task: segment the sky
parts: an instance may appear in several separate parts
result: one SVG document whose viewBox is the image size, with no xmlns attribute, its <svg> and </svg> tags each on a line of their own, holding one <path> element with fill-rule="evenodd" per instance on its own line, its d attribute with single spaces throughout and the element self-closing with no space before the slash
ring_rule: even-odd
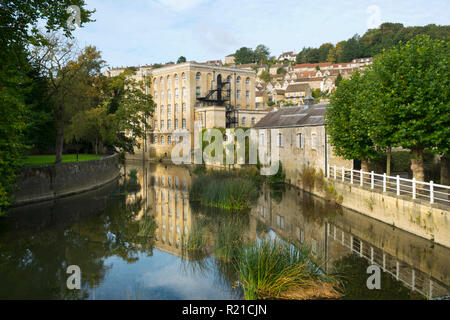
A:
<svg viewBox="0 0 450 320">
<path fill-rule="evenodd" d="M 103 58 L 110 67 L 135 66 L 155 63 L 176 62 L 179 56 L 185 56 L 190 61 L 224 60 L 225 56 L 244 46 L 254 48 L 259 44 L 266 45 L 274 57 L 285 51 L 298 51 L 305 47 L 317 47 L 326 42 L 336 43 L 342 40 L 346 40 L 357 33 L 363 35 L 369 27 L 376 26 L 383 22 L 400 22 L 406 26 L 434 24 L 443 25 L 450 25 L 450 1 L 444 0 L 271 0 L 86 0 L 88 9 L 97 9 L 92 18 L 97 21 L 86 24 L 80 29 L 76 29 L 74 34 L 80 46 L 95 45 L 102 53 Z"/>
</svg>

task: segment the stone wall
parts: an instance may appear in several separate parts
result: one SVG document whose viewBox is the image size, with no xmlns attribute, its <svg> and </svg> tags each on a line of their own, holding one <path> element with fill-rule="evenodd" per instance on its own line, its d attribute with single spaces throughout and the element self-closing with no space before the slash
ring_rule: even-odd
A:
<svg viewBox="0 0 450 320">
<path fill-rule="evenodd" d="M 390 192 L 382 192 L 357 185 L 331 179 L 323 178 L 324 183 L 318 183 L 317 178 L 313 186 L 306 186 L 300 185 L 299 187 L 319 196 L 330 199 L 335 200 L 344 207 L 352 209 L 358 212 L 393 226 L 450 248 L 450 212 L 449 207 L 442 204 L 431 204 L 426 201 L 418 199 L 414 200 L 409 196 L 405 195 L 399 196 Z"/>
<path fill-rule="evenodd" d="M 119 174 L 119 162 L 118 153 L 101 159 L 80 162 L 64 163 L 57 165 L 47 165 L 23 168 L 18 176 L 18 189 L 14 195 L 14 205 L 18 206 L 30 203 L 54 199 L 79 193 L 85 191 L 97 188 L 117 178 Z"/>
</svg>

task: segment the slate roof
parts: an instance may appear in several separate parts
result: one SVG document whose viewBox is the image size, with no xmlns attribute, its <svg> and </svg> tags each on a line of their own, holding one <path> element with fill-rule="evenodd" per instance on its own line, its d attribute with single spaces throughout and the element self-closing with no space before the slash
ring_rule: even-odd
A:
<svg viewBox="0 0 450 320">
<path fill-rule="evenodd" d="M 252 127 L 256 129 L 261 128 L 277 128 L 290 127 L 313 126 L 320 126 L 325 124 L 325 117 L 326 108 L 330 105 L 322 104 L 316 104 L 318 105 L 313 105 L 305 109 L 305 106 L 295 107 L 284 107 L 274 111 L 270 112 Z"/>
<path fill-rule="evenodd" d="M 309 90 L 309 84 L 291 84 L 287 86 L 286 91 L 287 92 L 305 92 Z"/>
</svg>

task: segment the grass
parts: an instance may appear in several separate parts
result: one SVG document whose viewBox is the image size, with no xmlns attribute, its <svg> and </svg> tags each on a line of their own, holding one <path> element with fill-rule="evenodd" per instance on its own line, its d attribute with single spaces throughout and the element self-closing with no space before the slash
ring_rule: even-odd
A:
<svg viewBox="0 0 450 320">
<path fill-rule="evenodd" d="M 277 241 L 261 240 L 263 241 L 250 243 L 241 249 L 237 260 L 238 269 L 246 300 L 265 299 L 302 299 L 325 298 L 336 298 L 341 295 L 336 289 L 337 281 L 330 277 L 323 274 L 318 267 L 314 264 L 310 249 L 305 246 L 295 246 L 281 241 Z"/>
<path fill-rule="evenodd" d="M 49 164 L 53 164 L 55 161 L 55 155 L 37 155 L 33 156 L 30 156 L 25 159 L 24 165 L 27 166 L 36 166 Z M 79 154 L 78 157 L 78 161 L 86 161 L 90 160 L 99 159 L 103 157 L 102 155 L 83 154 Z M 65 154 L 67 155 L 63 155 L 62 163 L 71 162 L 76 162 L 77 158 L 76 154 Z"/>
<path fill-rule="evenodd" d="M 193 201 L 198 201 L 201 205 L 210 207 L 221 208 L 226 210 L 237 211 L 243 210 L 249 208 L 257 199 L 259 192 L 260 184 L 257 178 L 252 176 L 244 170 L 228 171 L 216 171 L 212 170 L 199 175 L 193 182 L 190 192 L 190 199 Z"/>
</svg>

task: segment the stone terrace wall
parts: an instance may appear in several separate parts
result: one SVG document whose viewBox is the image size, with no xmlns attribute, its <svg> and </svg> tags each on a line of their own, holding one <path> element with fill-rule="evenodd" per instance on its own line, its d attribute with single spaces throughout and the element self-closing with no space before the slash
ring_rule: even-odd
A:
<svg viewBox="0 0 450 320">
<path fill-rule="evenodd" d="M 54 199 L 79 193 L 97 188 L 117 178 L 119 174 L 119 155 L 115 154 L 101 159 L 80 162 L 64 163 L 56 165 L 47 165 L 23 168 L 18 176 L 17 183 L 18 189 L 14 195 L 14 206 L 18 206 L 30 203 Z"/>
</svg>

